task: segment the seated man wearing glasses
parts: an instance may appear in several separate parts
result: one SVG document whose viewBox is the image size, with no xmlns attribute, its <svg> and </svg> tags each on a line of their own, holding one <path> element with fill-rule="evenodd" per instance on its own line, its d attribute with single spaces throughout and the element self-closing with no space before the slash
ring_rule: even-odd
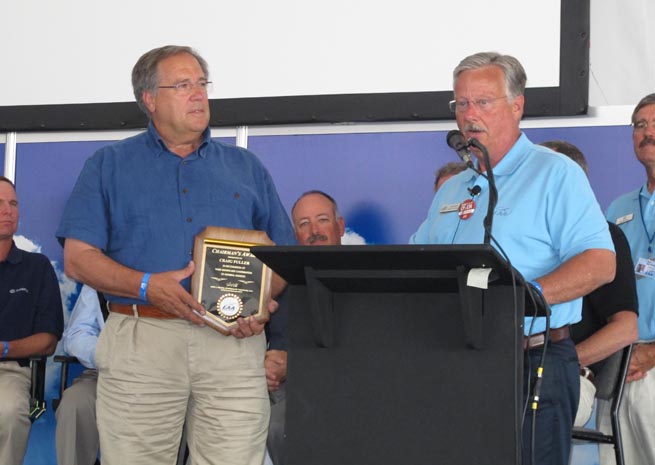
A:
<svg viewBox="0 0 655 465">
<path fill-rule="evenodd" d="M 111 312 L 99 337 L 96 352 L 98 376 L 96 409 L 103 465 L 174 463 L 184 427 L 192 463 L 231 465 L 262 465 L 270 411 L 264 365 L 266 345 L 263 323 L 251 317 L 237 319 L 237 325 L 228 337 L 203 324 L 204 307 L 190 294 L 190 277 L 198 266 L 191 259 L 195 236 L 209 226 L 265 231 L 274 243 L 285 246 L 295 242 L 292 227 L 268 171 L 251 152 L 213 140 L 210 133 L 209 74 L 206 61 L 189 47 L 167 46 L 148 51 L 137 62 L 132 73 L 133 90 L 139 106 L 150 119 L 147 131 L 99 150 L 87 161 L 72 192 L 56 235 L 64 242 L 65 269 L 69 276 L 106 294 Z M 271 302 L 268 308 L 273 312 L 278 304 Z M 282 290 L 277 285 L 273 296 Z"/>
</svg>

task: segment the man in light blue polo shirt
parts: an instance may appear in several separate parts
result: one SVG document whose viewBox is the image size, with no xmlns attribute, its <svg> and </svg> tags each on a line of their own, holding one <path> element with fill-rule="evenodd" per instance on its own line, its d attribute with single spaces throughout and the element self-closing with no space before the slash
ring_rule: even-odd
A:
<svg viewBox="0 0 655 465">
<path fill-rule="evenodd" d="M 493 236 L 514 267 L 519 270 L 527 281 L 533 281 L 552 308 L 551 337 L 545 362 L 539 409 L 536 416 L 535 464 L 568 464 L 572 429 L 579 398 L 579 368 L 575 347 L 569 336 L 567 326 L 581 319 L 581 297 L 614 278 L 615 256 L 607 225 L 584 173 L 572 160 L 534 144 L 520 131 L 519 125 L 523 112 L 526 75 L 520 63 L 514 57 L 492 53 L 480 53 L 465 58 L 454 71 L 454 98 L 450 107 L 455 113 L 458 126 L 466 138 L 477 138 L 488 150 L 498 189 L 498 199 L 493 220 Z M 483 244 L 485 232 L 483 222 L 487 209 L 489 192 L 487 179 L 468 169 L 446 182 L 436 194 L 425 221 L 411 238 L 411 243 L 462 244 Z M 544 318 L 526 318 L 525 327 L 525 378 L 529 367 L 538 367 L 546 322 Z M 531 411 L 524 422 L 523 441 L 523 463 L 531 463 Z M 479 170 L 484 171 L 481 152 L 473 148 Z"/>
<path fill-rule="evenodd" d="M 655 463 L 655 370 L 655 276 L 655 197 L 653 193 L 655 189 L 655 94 L 649 94 L 638 103 L 632 114 L 633 144 L 637 160 L 644 166 L 647 180 L 641 187 L 618 198 L 608 208 L 607 219 L 620 227 L 627 237 L 635 267 L 639 308 L 638 326 L 639 342 L 634 346 L 620 416 L 625 463 L 629 465 Z M 614 454 L 610 447 L 601 446 L 600 458 L 602 465 L 614 464 Z M 599 408 L 601 428 L 605 430 L 609 429 L 608 406 L 601 404 Z"/>
</svg>

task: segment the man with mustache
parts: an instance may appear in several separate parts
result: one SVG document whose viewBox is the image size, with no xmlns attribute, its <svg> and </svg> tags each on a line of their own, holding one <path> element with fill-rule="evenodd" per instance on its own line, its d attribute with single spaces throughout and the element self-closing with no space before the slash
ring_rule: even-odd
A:
<svg viewBox="0 0 655 465">
<path fill-rule="evenodd" d="M 568 465 L 571 443 L 571 431 L 579 399 L 579 367 L 575 347 L 569 335 L 569 326 L 581 319 L 581 297 L 615 278 L 615 255 L 607 224 L 583 171 L 569 158 L 553 156 L 550 150 L 533 144 L 519 128 L 525 104 L 524 90 L 527 78 L 523 67 L 516 58 L 487 51 L 466 57 L 454 70 L 454 99 L 450 104 L 459 128 L 466 138 L 475 138 L 487 148 L 498 188 L 498 202 L 494 212 L 492 243 L 504 252 L 511 263 L 551 307 L 550 338 L 544 364 L 539 402 L 536 412 L 530 408 L 523 423 L 522 452 L 523 464 Z M 416 244 L 483 244 L 489 191 L 487 179 L 470 168 L 452 178 L 437 191 L 426 219 L 409 241 Z M 524 326 L 524 399 L 532 399 L 532 387 L 527 378 L 535 379 L 535 369 L 540 366 L 546 328 L 545 318 L 526 316 Z M 484 172 L 483 153 L 473 148 L 478 170 Z M 535 433 L 531 427 L 533 415 L 536 421 Z"/>
<path fill-rule="evenodd" d="M 103 465 L 142 465 L 175 463 L 183 429 L 187 432 L 191 464 L 262 465 L 270 410 L 263 360 L 266 348 L 264 324 L 250 317 L 237 319 L 238 324 L 227 337 L 203 324 L 204 307 L 190 294 L 190 278 L 197 265 L 191 259 L 195 236 L 209 225 L 265 231 L 275 244 L 286 245 L 294 242 L 291 225 L 268 171 L 252 152 L 211 139 L 208 92 L 211 86 L 207 62 L 191 47 L 164 46 L 142 54 L 132 70 L 132 82 L 135 99 L 150 121 L 145 132 L 103 148 L 86 161 L 67 204 L 56 236 L 64 243 L 65 271 L 69 276 L 105 293 L 111 312 L 98 339 L 95 359 L 98 372 L 96 409 Z"/>
<path fill-rule="evenodd" d="M 655 236 L 655 155 L 655 93 L 644 96 L 632 112 L 633 144 L 637 159 L 644 167 L 647 179 L 641 187 L 616 199 L 607 210 L 607 219 L 618 225 L 627 237 L 635 267 L 639 308 L 638 325 L 639 339 L 633 350 L 620 415 L 626 465 L 655 463 L 655 370 L 655 276 L 655 255 L 653 251 Z M 609 446 L 600 446 L 600 461 L 602 465 L 615 463 L 613 452 Z M 609 431 L 608 406 L 603 402 L 599 407 L 601 428 Z"/>
<path fill-rule="evenodd" d="M 312 190 L 301 195 L 292 208 L 292 220 L 296 238 L 299 244 L 304 245 L 341 245 L 341 238 L 345 231 L 345 223 L 343 218 L 340 214 L 335 200 L 327 194 L 318 190 Z"/>
<path fill-rule="evenodd" d="M 312 190 L 301 195 L 292 207 L 292 220 L 298 245 L 341 245 L 341 238 L 345 231 L 345 222 L 338 210 L 336 202 L 330 195 L 318 190 Z M 285 424 L 284 420 L 286 405 L 284 384 L 287 372 L 287 355 L 286 346 L 282 344 L 267 350 L 265 362 L 268 386 L 272 404 L 268 440 L 267 439 L 268 450 L 274 465 L 283 465 L 285 461 L 284 428 Z M 279 341 L 286 338 L 269 336 L 269 340 Z M 279 321 L 268 326 L 279 328 Z"/>
</svg>

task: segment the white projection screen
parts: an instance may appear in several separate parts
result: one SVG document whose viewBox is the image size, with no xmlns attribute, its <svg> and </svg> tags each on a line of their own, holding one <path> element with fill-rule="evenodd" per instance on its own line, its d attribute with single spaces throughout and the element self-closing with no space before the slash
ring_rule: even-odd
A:
<svg viewBox="0 0 655 465">
<path fill-rule="evenodd" d="M 96 130 L 144 127 L 146 119 L 134 102 L 130 80 L 132 66 L 144 51 L 166 44 L 191 45 L 208 61 L 215 90 L 210 94 L 213 126 L 438 120 L 452 118 L 446 103 L 451 99 L 452 70 L 463 57 L 476 52 L 492 50 L 517 56 L 528 72 L 526 116 L 559 116 L 583 114 L 587 112 L 589 55 L 589 0 L 548 0 L 527 3 L 523 0 L 470 0 L 464 3 L 453 0 L 276 0 L 151 0 L 96 2 L 85 0 L 23 0 L 3 3 L 2 49 L 3 75 L 0 90 L 0 131 Z"/>
</svg>

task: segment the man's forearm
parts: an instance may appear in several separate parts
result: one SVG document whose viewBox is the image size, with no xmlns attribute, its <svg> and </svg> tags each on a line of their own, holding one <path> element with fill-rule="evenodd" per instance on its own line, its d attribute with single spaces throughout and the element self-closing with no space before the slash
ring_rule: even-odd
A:
<svg viewBox="0 0 655 465">
<path fill-rule="evenodd" d="M 116 262 L 105 255 L 98 249 L 76 239 L 67 238 L 64 247 L 64 262 L 66 275 L 99 291 L 121 296 L 139 298 L 139 286 L 143 273 L 129 268 Z"/>
<path fill-rule="evenodd" d="M 587 366 L 604 359 L 626 346 L 636 341 L 638 336 L 637 321 L 637 314 L 631 311 L 621 311 L 613 314 L 608 323 L 588 338 L 576 345 L 579 359 L 582 366 Z"/>
<path fill-rule="evenodd" d="M 537 279 L 542 286 L 545 299 L 551 305 L 569 301 L 586 295 L 602 285 L 612 281 L 615 275 L 616 261 L 614 252 L 606 249 L 589 249 L 570 259 L 552 272 Z"/>
<path fill-rule="evenodd" d="M 57 339 L 55 335 L 50 333 L 38 333 L 24 338 L 7 341 L 9 345 L 9 350 L 5 357 L 6 358 L 25 358 L 34 355 L 43 355 L 47 356 L 53 354 L 55 350 L 57 342 Z"/>
</svg>

